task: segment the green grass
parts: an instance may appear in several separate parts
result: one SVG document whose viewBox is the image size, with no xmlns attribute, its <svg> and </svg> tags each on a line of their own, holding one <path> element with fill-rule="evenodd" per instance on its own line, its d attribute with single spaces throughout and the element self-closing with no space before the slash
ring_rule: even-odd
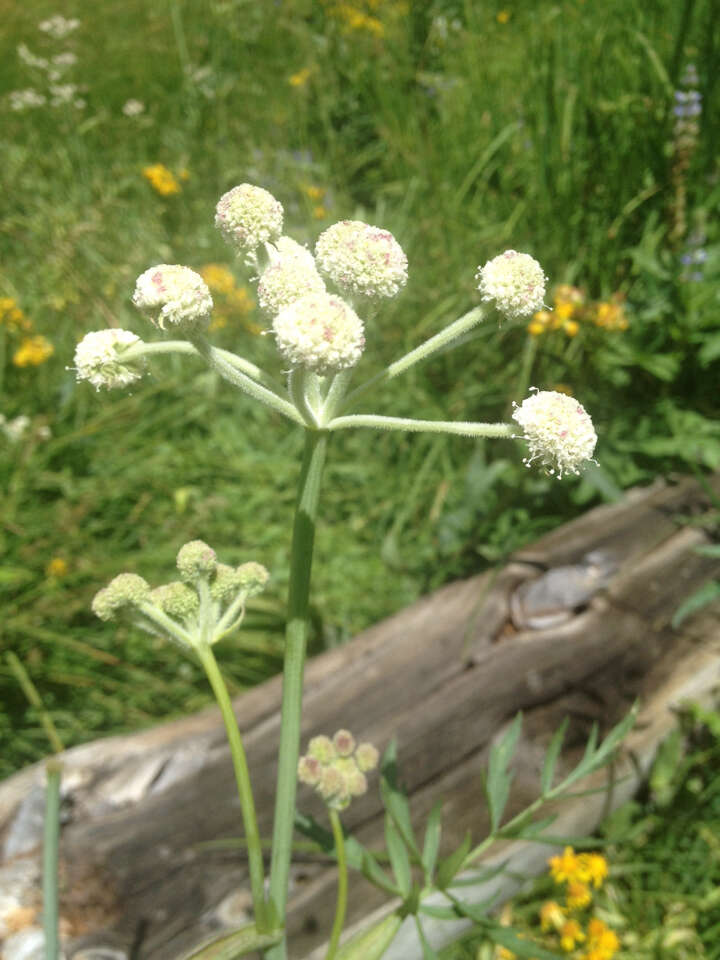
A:
<svg viewBox="0 0 720 960">
<path fill-rule="evenodd" d="M 625 292 L 632 324 L 625 335 L 584 329 L 572 343 L 559 334 L 531 343 L 523 324 L 482 327 L 462 344 L 383 391 L 375 412 L 434 418 L 505 418 L 528 384 L 568 383 L 591 412 L 598 426 L 600 470 L 563 485 L 523 468 L 518 444 L 361 433 L 334 437 L 325 482 L 313 597 L 317 626 L 314 649 L 337 643 L 450 578 L 478 570 L 601 498 L 670 470 L 720 466 L 720 436 L 709 378 L 718 371 L 712 331 L 719 250 L 711 214 L 718 204 L 712 88 L 717 71 L 716 1 L 586 4 L 579 2 L 517 4 L 503 25 L 493 3 L 414 3 L 409 15 L 389 20 L 384 39 L 343 31 L 318 3 L 173 2 L 151 5 L 133 2 L 76 3 L 63 12 L 82 24 L 65 42 L 41 37 L 35 25 L 55 10 L 40 1 L 8 8 L 0 64 L 0 85 L 10 91 L 37 83 L 15 54 L 18 41 L 43 55 L 71 48 L 79 59 L 66 78 L 84 86 L 85 110 L 47 107 L 15 114 L 3 100 L 0 249 L 0 295 L 14 298 L 56 351 L 45 365 L 18 369 L 10 361 L 18 340 L 4 329 L 3 414 L 27 414 L 53 431 L 49 441 L 28 437 L 4 450 L 0 582 L 4 613 L 0 644 L 23 658 L 67 744 L 196 709 L 210 699 L 197 667 L 131 631 L 105 627 L 88 612 L 92 595 L 117 572 L 132 568 L 154 583 L 168 579 L 178 546 L 194 536 L 210 541 L 225 561 L 258 559 L 273 573 L 272 586 L 239 637 L 227 642 L 221 656 L 234 691 L 257 682 L 279 668 L 290 525 L 301 440 L 296 431 L 238 395 L 195 362 L 157 361 L 151 378 L 126 395 L 96 394 L 68 371 L 75 343 L 86 331 L 113 324 L 151 335 L 129 303 L 135 277 L 153 262 L 233 263 L 211 222 L 219 194 L 244 179 L 272 190 L 285 205 L 288 232 L 308 242 L 336 218 L 359 217 L 391 228 L 410 256 L 409 288 L 369 325 L 367 375 L 475 303 L 475 266 L 509 245 L 535 254 L 554 281 L 574 281 L 595 298 Z M 706 283 L 678 284 L 677 251 L 669 244 L 671 93 L 683 64 L 697 61 L 707 110 L 687 184 L 690 216 L 708 218 Z M 42 732 L 0 657 L 1 776 L 45 754 Z M 235 323 L 216 334 L 218 343 L 279 369 L 271 343 Z M 142 179 L 142 167 L 156 161 L 191 174 L 179 195 L 162 198 Z M 314 220 L 307 185 L 325 189 L 326 217 Z M 126 118 L 121 107 L 131 96 L 147 104 L 143 116 Z M 56 579 L 45 572 L 53 556 L 67 560 L 68 574 Z M 287 78 L 307 66 L 310 80 L 296 88 Z M 451 25 L 443 42 L 433 18 L 442 13 Z"/>
</svg>

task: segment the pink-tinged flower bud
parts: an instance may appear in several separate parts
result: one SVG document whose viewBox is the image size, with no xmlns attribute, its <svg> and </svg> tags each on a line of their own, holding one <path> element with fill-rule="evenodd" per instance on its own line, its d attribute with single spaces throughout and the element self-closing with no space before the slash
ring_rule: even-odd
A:
<svg viewBox="0 0 720 960">
<path fill-rule="evenodd" d="M 497 310 L 511 320 L 527 316 L 542 309 L 545 293 L 546 277 L 539 263 L 529 255 L 511 250 L 507 250 L 478 269 L 476 276 L 482 301 L 493 302 Z"/>
<path fill-rule="evenodd" d="M 117 612 L 128 608 L 137 607 L 148 599 L 150 595 L 150 587 L 142 577 L 132 573 L 124 573 L 117 576 L 104 588 L 98 592 L 92 602 L 92 611 L 102 620 L 111 620 Z"/>
<path fill-rule="evenodd" d="M 337 753 L 333 743 L 330 738 L 324 735 L 318 735 L 310 740 L 308 747 L 308 755 L 315 757 L 321 764 L 329 764 L 337 757 Z"/>
<path fill-rule="evenodd" d="M 278 348 L 285 359 L 293 367 L 303 367 L 320 374 L 326 374 L 354 366 L 360 358 L 365 343 L 363 323 L 348 304 L 336 296 L 319 293 L 304 296 L 289 305 L 276 316 L 273 323 Z"/>
<path fill-rule="evenodd" d="M 311 786 L 315 786 L 319 783 L 322 769 L 320 762 L 316 757 L 307 755 L 300 757 L 298 765 L 298 778 L 301 782 Z"/>
<path fill-rule="evenodd" d="M 346 777 L 336 766 L 326 766 L 321 769 L 320 780 L 317 788 L 319 793 L 328 805 L 340 809 L 346 808 L 350 800 Z"/>
<path fill-rule="evenodd" d="M 239 578 L 241 591 L 244 591 L 247 597 L 251 597 L 261 593 L 269 579 L 269 571 L 261 564 L 253 561 L 249 561 L 237 567 L 236 572 Z"/>
<path fill-rule="evenodd" d="M 142 345 L 141 339 L 128 330 L 110 328 L 86 334 L 76 347 L 74 360 L 77 381 L 87 380 L 97 389 L 104 387 L 108 389 L 125 387 L 140 379 L 145 371 L 145 360 L 141 356 L 133 359 L 126 356 L 128 349 L 137 345 Z"/>
<path fill-rule="evenodd" d="M 252 252 L 261 244 L 279 237 L 282 231 L 283 219 L 283 207 L 267 190 L 245 183 L 233 188 L 222 196 L 216 207 L 215 225 L 221 232 L 225 240 L 240 251 Z"/>
<path fill-rule="evenodd" d="M 199 598 L 197 592 L 184 583 L 175 581 L 156 588 L 151 591 L 149 599 L 153 603 L 169 616 L 183 621 L 196 614 L 199 608 Z"/>
<path fill-rule="evenodd" d="M 357 769 L 346 776 L 347 789 L 350 797 L 358 797 L 363 795 L 367 792 L 368 786 L 366 776 L 359 770 Z"/>
<path fill-rule="evenodd" d="M 210 321 L 213 302 L 209 289 L 202 277 L 188 267 L 177 265 L 160 264 L 147 270 L 137 279 L 132 301 L 137 308 L 162 330 L 166 329 L 166 325 L 182 328 L 206 328 Z"/>
<path fill-rule="evenodd" d="M 333 741 L 339 757 L 349 757 L 355 749 L 356 742 L 351 733 L 347 730 L 341 729 L 334 734 Z"/>
<path fill-rule="evenodd" d="M 312 256 L 307 250 L 297 245 L 310 258 L 310 263 L 301 255 L 290 253 L 276 255 L 264 271 L 258 283 L 258 301 L 261 308 L 268 315 L 275 316 L 282 310 L 302 297 L 311 294 L 325 294 L 325 284 L 315 268 Z"/>
<path fill-rule="evenodd" d="M 183 545 L 177 555 L 177 567 L 183 580 L 187 582 L 196 580 L 200 578 L 208 578 L 214 574 L 217 566 L 216 552 L 204 542 L 200 540 L 195 540 Z"/>
<path fill-rule="evenodd" d="M 242 579 L 236 569 L 226 564 L 218 563 L 210 587 L 210 593 L 212 598 L 222 603 L 226 603 L 232 600 L 241 591 L 242 585 Z"/>
<path fill-rule="evenodd" d="M 379 758 L 379 751 L 370 743 L 366 742 L 359 745 L 355 753 L 355 758 L 359 769 L 363 772 L 367 772 L 373 769 L 377 766 Z"/>
<path fill-rule="evenodd" d="M 581 404 L 573 398 L 555 391 L 537 391 L 533 392 L 519 407 L 514 403 L 515 410 L 512 416 L 524 430 L 523 437 L 529 445 L 529 455 L 524 461 L 527 466 L 538 459 L 550 474 L 556 474 L 560 478 L 566 473 L 579 474 L 579 467 L 592 460 L 597 438 L 591 419 Z"/>
<path fill-rule="evenodd" d="M 407 257 L 391 232 L 357 221 L 343 220 L 333 225 L 321 234 L 316 243 L 315 254 L 319 269 L 327 275 L 345 296 L 394 297 L 407 282 Z"/>
</svg>

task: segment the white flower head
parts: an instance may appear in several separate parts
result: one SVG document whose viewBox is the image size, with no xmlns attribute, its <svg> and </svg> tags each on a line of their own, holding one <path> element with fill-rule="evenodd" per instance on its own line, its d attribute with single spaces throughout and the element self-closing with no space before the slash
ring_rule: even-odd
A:
<svg viewBox="0 0 720 960">
<path fill-rule="evenodd" d="M 165 330 L 166 325 L 185 327 L 205 327 L 209 324 L 213 303 L 209 288 L 199 274 L 185 266 L 161 264 L 150 268 L 138 277 L 132 300 L 134 305 L 161 329 Z"/>
<path fill-rule="evenodd" d="M 584 408 L 576 399 L 556 391 L 539 391 L 535 388 L 531 388 L 534 392 L 519 406 L 514 403 L 515 409 L 512 415 L 524 431 L 523 437 L 529 445 L 529 455 L 523 462 L 528 466 L 537 459 L 551 474 L 556 474 L 560 478 L 566 473 L 580 474 L 579 467 L 591 460 L 597 441 L 597 436 L 590 417 Z"/>
<path fill-rule="evenodd" d="M 539 263 L 529 255 L 511 250 L 507 250 L 477 269 L 476 278 L 479 282 L 478 287 L 483 301 L 494 302 L 496 309 L 510 319 L 516 319 L 530 315 L 543 307 L 547 279 Z"/>
<path fill-rule="evenodd" d="M 363 323 L 348 304 L 339 297 L 322 293 L 305 295 L 281 311 L 272 322 L 279 351 L 291 366 L 301 366 L 320 374 L 324 374 L 351 367 L 359 360 L 365 343 Z"/>
<path fill-rule="evenodd" d="M 257 287 L 259 305 L 264 312 L 271 316 L 275 316 L 283 309 L 307 294 L 325 292 L 325 284 L 316 269 L 314 259 L 309 250 L 287 237 L 281 237 L 275 246 L 267 245 L 270 258 L 270 262 L 263 272 Z"/>
<path fill-rule="evenodd" d="M 333 225 L 322 233 L 316 242 L 315 255 L 320 270 L 326 273 L 344 294 L 371 297 L 395 297 L 407 281 L 407 257 L 398 243 L 390 232 L 359 221 L 344 220 Z"/>
<path fill-rule="evenodd" d="M 73 18 L 68 19 L 58 13 L 38 24 L 38 29 L 55 39 L 62 39 L 80 26 L 80 20 Z"/>
<path fill-rule="evenodd" d="M 11 110 L 18 112 L 42 106 L 46 104 L 47 100 L 46 96 L 32 89 L 24 89 L 10 92 L 8 96 Z"/>
<path fill-rule="evenodd" d="M 97 389 L 104 387 L 108 389 L 126 387 L 142 377 L 145 370 L 145 362 L 142 357 L 128 358 L 125 355 L 130 347 L 143 344 L 140 338 L 128 330 L 112 328 L 88 333 L 77 345 L 74 358 L 77 381 L 87 380 Z"/>
<path fill-rule="evenodd" d="M 235 187 L 223 195 L 218 202 L 216 208 L 215 224 L 229 243 L 242 251 L 253 251 L 261 244 L 279 237 L 282 231 L 283 219 L 283 207 L 269 192 L 259 187 L 245 183 Z"/>
<path fill-rule="evenodd" d="M 134 117 L 143 113 L 145 109 L 145 106 L 143 102 L 132 98 L 126 101 L 123 106 L 122 109 L 123 114 L 128 117 Z"/>
</svg>

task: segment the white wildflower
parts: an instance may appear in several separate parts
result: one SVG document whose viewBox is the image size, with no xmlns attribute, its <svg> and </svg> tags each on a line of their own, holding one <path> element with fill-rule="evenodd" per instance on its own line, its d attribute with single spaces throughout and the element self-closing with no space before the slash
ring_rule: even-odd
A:
<svg viewBox="0 0 720 960">
<path fill-rule="evenodd" d="M 496 309 L 510 319 L 515 319 L 529 315 L 541 309 L 543 304 L 547 279 L 539 263 L 529 255 L 511 250 L 507 250 L 486 263 L 483 267 L 479 267 L 476 276 L 482 300 L 488 302 L 494 302 Z"/>
<path fill-rule="evenodd" d="M 165 329 L 166 324 L 173 326 L 205 327 L 209 324 L 213 303 L 209 289 L 201 276 L 186 266 L 160 264 L 147 270 L 137 279 L 132 301 L 136 307 L 161 329 Z"/>
<path fill-rule="evenodd" d="M 579 467 L 591 459 L 598 439 L 590 417 L 581 404 L 573 398 L 556 391 L 541 391 L 531 388 L 535 391 L 518 406 L 514 403 L 515 410 L 512 416 L 524 430 L 523 437 L 529 445 L 529 455 L 523 462 L 528 466 L 537 459 L 553 475 L 556 471 L 559 478 L 565 473 L 579 474 Z"/>
<path fill-rule="evenodd" d="M 323 232 L 317 240 L 315 254 L 319 269 L 328 275 L 344 294 L 372 297 L 394 297 L 407 282 L 407 258 L 401 247 L 390 232 L 359 221 L 344 220 L 333 225 Z"/>
<path fill-rule="evenodd" d="M 301 366 L 320 374 L 325 374 L 353 366 L 360 358 L 365 342 L 362 322 L 349 305 L 337 296 L 319 293 L 307 295 L 289 305 L 274 318 L 273 327 L 280 352 L 292 367 Z"/>
<path fill-rule="evenodd" d="M 289 237 L 281 237 L 275 247 L 267 244 L 270 262 L 263 272 L 257 287 L 259 305 L 267 315 L 274 316 L 295 301 L 308 294 L 325 292 L 325 284 L 315 268 L 315 263 L 311 253 Z"/>
<path fill-rule="evenodd" d="M 81 25 L 79 19 L 68 19 L 61 15 L 57 14 L 43 21 L 38 24 L 38 29 L 55 39 L 62 39 Z"/>
<path fill-rule="evenodd" d="M 44 70 L 48 68 L 50 62 L 45 58 L 35 55 L 24 43 L 20 43 L 17 48 L 18 58 L 27 66 L 35 69 Z"/>
<path fill-rule="evenodd" d="M 279 237 L 282 231 L 283 219 L 283 207 L 267 190 L 245 183 L 235 187 L 223 195 L 217 203 L 215 223 L 225 239 L 239 250 L 253 251 L 261 244 Z"/>
<path fill-rule="evenodd" d="M 9 94 L 9 105 L 12 110 L 18 112 L 38 107 L 45 105 L 47 101 L 45 96 L 32 89 L 26 89 L 24 90 L 14 91 Z"/>
<path fill-rule="evenodd" d="M 134 117 L 140 115 L 145 111 L 145 107 L 144 103 L 136 99 L 131 98 L 126 101 L 123 106 L 122 109 L 123 114 L 128 117 Z"/>
<path fill-rule="evenodd" d="M 146 366 L 142 358 L 129 358 L 125 356 L 128 348 L 143 344 L 139 337 L 127 330 L 112 328 L 88 333 L 77 345 L 74 358 L 77 381 L 87 380 L 97 389 L 104 387 L 108 389 L 126 387 L 142 377 Z"/>
</svg>

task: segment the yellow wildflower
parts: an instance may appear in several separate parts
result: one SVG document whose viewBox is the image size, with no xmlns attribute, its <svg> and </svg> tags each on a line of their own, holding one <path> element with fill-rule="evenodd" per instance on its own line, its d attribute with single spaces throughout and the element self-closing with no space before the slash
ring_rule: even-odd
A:
<svg viewBox="0 0 720 960">
<path fill-rule="evenodd" d="M 610 960 L 619 949 L 620 943 L 617 934 L 598 918 L 594 917 L 588 922 L 587 937 L 588 952 L 582 956 L 579 960 Z"/>
<path fill-rule="evenodd" d="M 224 265 L 215 263 L 208 263 L 199 270 L 200 275 L 212 292 L 226 295 L 232 292 L 235 288 L 235 279 L 232 273 L 228 267 Z"/>
<path fill-rule="evenodd" d="M 572 316 L 575 311 L 575 305 L 570 301 L 558 301 L 556 297 L 554 314 L 561 320 L 567 320 Z"/>
<path fill-rule="evenodd" d="M 567 302 L 572 304 L 577 307 L 585 304 L 585 295 L 581 289 L 568 284 L 559 284 L 555 287 L 554 294 L 554 301 L 556 305 L 562 302 Z"/>
<path fill-rule="evenodd" d="M 503 25 L 508 23 L 511 17 L 511 13 L 506 10 L 501 10 L 496 14 L 496 19 L 498 23 Z"/>
<path fill-rule="evenodd" d="M 547 901 L 540 909 L 541 930 L 546 931 L 552 929 L 558 930 L 563 927 L 567 919 L 561 906 L 556 901 Z"/>
<path fill-rule="evenodd" d="M 563 883 L 572 880 L 583 879 L 580 875 L 582 867 L 579 857 L 575 853 L 572 847 L 567 846 L 561 855 L 557 855 L 549 859 L 550 873 L 556 883 Z"/>
<path fill-rule="evenodd" d="M 327 215 L 327 209 L 322 205 L 317 205 L 313 207 L 312 214 L 313 218 L 320 220 L 325 219 Z"/>
<path fill-rule="evenodd" d="M 587 882 L 591 882 L 594 887 L 599 888 L 608 875 L 608 864 L 606 859 L 603 855 L 596 853 L 586 853 L 579 856 L 582 863 L 583 870 L 587 877 Z"/>
<path fill-rule="evenodd" d="M 162 164 L 155 164 L 143 168 L 142 173 L 156 192 L 162 196 L 167 196 L 181 192 L 181 187 L 176 177 L 167 167 Z"/>
<path fill-rule="evenodd" d="M 575 920 L 567 920 L 560 931 L 560 944 L 563 950 L 570 953 L 575 947 L 576 943 L 581 942 L 585 940 L 585 935 L 582 930 L 579 923 Z"/>
<path fill-rule="evenodd" d="M 249 294 L 245 287 L 240 287 L 235 289 L 227 296 L 227 302 L 233 311 L 239 314 L 244 315 L 250 313 L 255 307 L 255 302 Z"/>
<path fill-rule="evenodd" d="M 579 330 L 579 325 L 577 321 L 573 320 L 567 320 L 563 325 L 563 329 L 565 333 L 568 337 L 572 337 L 576 336 Z"/>
<path fill-rule="evenodd" d="M 306 67 L 288 77 L 288 83 L 294 87 L 301 87 L 305 85 L 309 79 L 312 73 L 312 68 Z"/>
<path fill-rule="evenodd" d="M 546 326 L 543 322 L 533 319 L 528 325 L 527 329 L 529 333 L 533 336 L 539 336 L 543 334 L 546 330 Z"/>
<path fill-rule="evenodd" d="M 178 173 L 179 179 L 185 182 L 190 179 L 190 174 L 187 168 L 181 168 Z"/>
<path fill-rule="evenodd" d="M 48 563 L 45 571 L 47 576 L 51 578 L 60 578 L 66 575 L 69 569 L 67 561 L 63 558 L 59 556 L 54 556 Z"/>
<path fill-rule="evenodd" d="M 317 202 L 322 201 L 326 193 L 326 189 L 315 185 L 303 185 L 303 191 L 309 199 Z"/>
<path fill-rule="evenodd" d="M 592 899 L 592 895 L 589 887 L 584 883 L 574 880 L 568 882 L 566 897 L 566 903 L 569 910 L 582 909 L 591 903 Z"/>
<path fill-rule="evenodd" d="M 516 955 L 506 947 L 500 946 L 497 949 L 495 956 L 496 956 L 496 960 L 517 960 Z"/>
<path fill-rule="evenodd" d="M 23 312 L 18 306 L 16 301 L 12 298 L 0 298 L 0 323 L 5 325 L 11 331 L 25 330 L 26 331 L 31 329 L 32 325 Z"/>
<path fill-rule="evenodd" d="M 13 357 L 13 364 L 18 367 L 37 366 L 45 362 L 54 353 L 54 347 L 43 335 L 36 335 L 29 337 L 25 337 L 21 342 L 20 346 L 16 351 Z"/>
<path fill-rule="evenodd" d="M 617 300 L 597 303 L 595 310 L 594 323 L 603 329 L 625 331 L 628 327 L 628 321 L 622 303 Z"/>
</svg>

